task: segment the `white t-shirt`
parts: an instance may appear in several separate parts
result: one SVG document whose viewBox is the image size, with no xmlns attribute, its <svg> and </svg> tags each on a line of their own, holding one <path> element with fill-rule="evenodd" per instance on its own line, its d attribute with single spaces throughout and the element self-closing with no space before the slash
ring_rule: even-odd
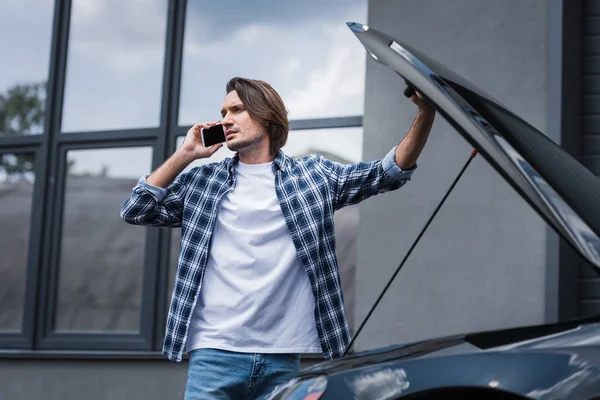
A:
<svg viewBox="0 0 600 400">
<path fill-rule="evenodd" d="M 237 186 L 223 197 L 213 234 L 212 244 L 197 302 L 190 323 L 187 350 L 210 348 L 241 352 L 284 353 L 322 353 L 314 316 L 314 298 L 308 277 L 298 257 L 275 192 L 274 175 L 271 164 L 246 164 L 238 162 L 235 168 Z"/>
</svg>

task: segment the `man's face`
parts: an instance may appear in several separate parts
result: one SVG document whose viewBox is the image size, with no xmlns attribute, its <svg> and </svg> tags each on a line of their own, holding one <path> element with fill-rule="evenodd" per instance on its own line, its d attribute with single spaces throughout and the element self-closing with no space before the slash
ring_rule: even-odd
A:
<svg viewBox="0 0 600 400">
<path fill-rule="evenodd" d="M 225 98 L 223 107 L 221 112 L 223 125 L 225 133 L 227 145 L 230 150 L 239 152 L 254 146 L 263 141 L 269 141 L 266 129 L 251 117 L 239 97 L 236 91 L 231 91 Z"/>
</svg>

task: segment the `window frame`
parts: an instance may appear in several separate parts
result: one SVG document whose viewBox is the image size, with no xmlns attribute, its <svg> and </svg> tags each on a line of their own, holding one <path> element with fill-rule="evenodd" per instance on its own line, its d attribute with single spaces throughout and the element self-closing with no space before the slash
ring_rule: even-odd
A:
<svg viewBox="0 0 600 400">
<path fill-rule="evenodd" d="M 67 179 L 67 156 L 69 151 L 103 149 L 125 149 L 133 147 L 147 147 L 152 149 L 152 163 L 154 163 L 156 147 L 153 141 L 141 141 L 131 139 L 115 141 L 104 141 L 93 143 L 61 144 L 58 151 L 59 157 L 58 173 L 55 183 L 55 199 L 52 212 L 50 252 L 48 258 L 51 268 L 48 268 L 44 281 L 46 286 L 46 294 L 44 298 L 44 304 L 40 304 L 43 318 L 40 322 L 38 348 L 43 349 L 94 350 L 150 350 L 152 346 L 152 335 L 154 298 L 156 279 L 158 244 L 158 232 L 148 228 L 144 245 L 144 258 L 142 272 L 142 293 L 139 326 L 139 332 L 135 333 L 109 332 L 96 333 L 78 332 L 54 332 L 53 325 L 55 317 L 59 286 L 59 278 L 61 263 L 61 248 L 63 233 L 63 221 Z M 115 210 L 116 216 L 120 210 Z"/>
<path fill-rule="evenodd" d="M 37 267 L 40 261 L 39 257 L 42 237 L 41 232 L 42 211 L 43 199 L 38 193 L 43 193 L 45 184 L 44 180 L 42 177 L 44 164 L 41 158 L 41 151 L 39 146 L 24 146 L 16 143 L 13 147 L 9 145 L 0 147 L 0 155 L 5 154 L 33 153 L 35 158 L 35 165 L 34 170 L 35 176 L 31 201 L 31 207 L 30 220 L 28 230 L 28 248 L 26 253 L 24 290 L 22 323 L 20 332 L 0 331 L 0 348 L 15 349 L 32 346 L 35 327 L 35 318 L 36 312 L 35 297 L 31 294 L 35 294 L 38 284 L 38 280 Z"/>
<path fill-rule="evenodd" d="M 142 300 L 139 333 L 58 333 L 52 331 L 58 283 L 60 249 L 67 151 L 72 150 L 148 146 L 152 147 L 152 169 L 158 168 L 175 150 L 177 137 L 185 134 L 192 126 L 178 126 L 181 89 L 183 54 L 187 0 L 168 0 L 166 31 L 159 127 L 100 131 L 86 131 L 62 133 L 61 124 L 66 74 L 72 0 L 55 0 L 54 5 L 44 126 L 43 134 L 10 137 L 0 136 L 0 153 L 35 152 L 35 179 L 30 227 L 25 298 L 22 333 L 0 333 L 0 358 L 26 357 L 31 358 L 73 358 L 142 359 L 163 358 L 161 353 L 166 321 L 169 293 L 167 294 L 171 233 L 169 228 L 149 228 L 146 237 Z M 342 117 L 290 120 L 290 129 L 295 131 L 334 128 L 363 127 L 363 115 Z"/>
</svg>

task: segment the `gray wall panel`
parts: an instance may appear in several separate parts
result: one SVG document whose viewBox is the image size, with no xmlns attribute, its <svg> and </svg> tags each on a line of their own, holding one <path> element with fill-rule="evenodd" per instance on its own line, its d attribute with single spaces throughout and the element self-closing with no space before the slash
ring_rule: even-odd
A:
<svg viewBox="0 0 600 400">
<path fill-rule="evenodd" d="M 0 400 L 68 400 L 75 399 L 98 400 L 148 400 L 183 399 L 188 365 L 186 361 L 176 363 L 164 360 L 129 361 L 125 360 L 0 360 Z M 304 367 L 313 364 L 316 360 L 303 360 L 301 366 Z"/>
<path fill-rule="evenodd" d="M 174 363 L 166 361 L 83 361 L 17 360 L 1 360 L 0 365 L 0 400 L 60 400 L 80 399 L 93 400 L 149 400 L 182 399 L 185 385 L 187 363 Z"/>
</svg>

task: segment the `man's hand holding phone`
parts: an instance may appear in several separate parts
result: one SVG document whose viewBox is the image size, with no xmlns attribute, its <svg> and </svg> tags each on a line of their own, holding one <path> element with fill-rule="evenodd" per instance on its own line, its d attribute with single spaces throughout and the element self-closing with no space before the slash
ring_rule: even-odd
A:
<svg viewBox="0 0 600 400">
<path fill-rule="evenodd" d="M 196 159 L 207 158 L 211 156 L 223 146 L 224 138 L 224 133 L 222 140 L 218 133 L 223 130 L 219 121 L 195 124 L 187 133 L 182 146 L 158 168 L 146 178 L 146 182 L 151 185 L 157 187 L 165 188 L 192 162 Z M 208 137 L 208 131 L 213 137 L 212 141 L 205 141 Z M 215 143 L 217 144 L 205 146 L 205 144 Z M 202 135 L 203 128 L 205 135 Z"/>
<path fill-rule="evenodd" d="M 203 128 L 207 132 L 220 126 L 220 121 L 215 121 L 213 122 L 197 123 L 188 131 L 180 150 L 185 153 L 191 158 L 196 159 L 207 158 L 211 156 L 223 146 L 222 142 L 210 146 L 211 142 L 206 141 L 208 146 L 205 146 L 202 132 Z"/>
</svg>

